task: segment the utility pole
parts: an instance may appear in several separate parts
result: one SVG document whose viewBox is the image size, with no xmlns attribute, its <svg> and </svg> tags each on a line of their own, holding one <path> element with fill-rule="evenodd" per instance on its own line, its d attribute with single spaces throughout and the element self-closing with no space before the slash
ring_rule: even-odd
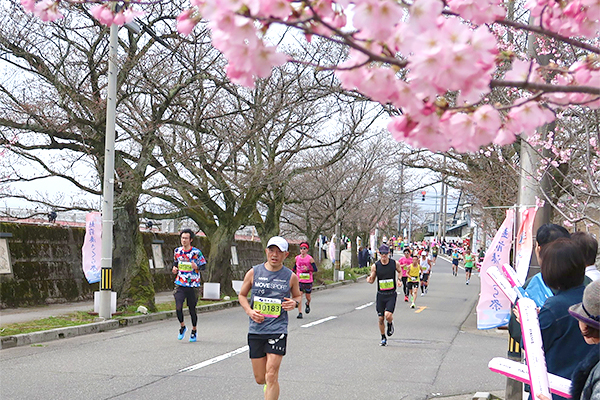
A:
<svg viewBox="0 0 600 400">
<path fill-rule="evenodd" d="M 409 243 L 412 243 L 412 217 L 413 201 L 412 203 L 413 192 L 411 192 L 410 195 L 410 203 L 409 222 L 408 237 Z"/>
<path fill-rule="evenodd" d="M 399 204 L 398 225 L 398 237 L 402 236 L 401 222 L 402 212 L 403 191 L 403 172 L 404 168 L 403 164 L 401 164 L 400 187 Z"/>
<path fill-rule="evenodd" d="M 116 62 L 118 43 L 118 32 L 119 28 L 115 23 L 110 26 L 108 81 L 105 147 L 102 210 L 101 273 L 99 300 L 99 318 L 111 319 L 112 275 L 113 214 L 114 198 L 114 155 L 116 116 L 117 69 Z"/>
</svg>

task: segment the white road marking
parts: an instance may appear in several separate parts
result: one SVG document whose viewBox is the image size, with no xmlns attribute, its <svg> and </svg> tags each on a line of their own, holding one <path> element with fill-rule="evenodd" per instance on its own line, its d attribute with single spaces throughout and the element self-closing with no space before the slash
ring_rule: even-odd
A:
<svg viewBox="0 0 600 400">
<path fill-rule="evenodd" d="M 370 302 L 368 303 L 355 308 L 355 310 L 360 310 L 368 307 L 374 304 L 374 302 Z"/>
<path fill-rule="evenodd" d="M 224 360 L 234 356 L 245 352 L 249 350 L 249 346 L 247 345 L 230 352 L 213 358 L 186 368 L 179 370 L 179 372 L 188 372 L 193 371 Z"/>
<path fill-rule="evenodd" d="M 311 323 L 300 326 L 303 328 L 306 328 L 314 326 L 333 319 L 337 318 L 337 316 L 332 316 L 319 320 L 315 321 Z"/>
</svg>

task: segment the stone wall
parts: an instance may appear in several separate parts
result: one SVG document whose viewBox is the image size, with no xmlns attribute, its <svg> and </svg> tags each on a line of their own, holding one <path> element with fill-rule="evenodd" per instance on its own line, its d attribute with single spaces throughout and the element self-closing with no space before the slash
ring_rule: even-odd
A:
<svg viewBox="0 0 600 400">
<path fill-rule="evenodd" d="M 21 224 L 0 222 L 0 238 L 7 233 L 12 237 L 0 239 L 8 241 L 11 269 L 2 271 L 11 273 L 0 273 L 0 308 L 15 307 L 87 300 L 92 299 L 95 291 L 99 290 L 98 283 L 89 284 L 84 276 L 81 265 L 81 253 L 85 232 L 83 228 L 59 226 L 48 224 Z M 173 289 L 173 275 L 171 271 L 174 248 L 180 245 L 178 234 L 161 234 L 149 232 L 143 232 L 144 245 L 154 267 L 151 271 L 154 281 L 155 292 Z M 264 250 L 260 242 L 237 240 L 237 249 L 239 264 L 234 270 L 234 279 L 241 280 L 248 269 L 265 260 Z M 196 237 L 193 243 L 208 257 L 210 250 L 210 243 L 206 237 Z M 161 246 L 163 268 L 157 268 L 161 263 L 153 258 L 153 244 Z M 300 253 L 296 245 L 291 245 L 290 250 L 293 255 Z M 285 265 L 292 266 L 293 257 L 289 257 Z"/>
</svg>

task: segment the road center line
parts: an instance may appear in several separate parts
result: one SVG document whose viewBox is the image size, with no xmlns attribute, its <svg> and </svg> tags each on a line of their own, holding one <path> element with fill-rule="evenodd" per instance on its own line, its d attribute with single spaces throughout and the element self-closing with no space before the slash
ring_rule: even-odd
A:
<svg viewBox="0 0 600 400">
<path fill-rule="evenodd" d="M 300 326 L 303 328 L 306 328 L 314 326 L 333 319 L 337 318 L 337 316 L 332 316 L 319 320 L 315 321 L 311 323 Z"/>
<path fill-rule="evenodd" d="M 224 360 L 249 350 L 249 346 L 247 345 L 225 354 L 224 354 L 202 362 L 183 369 L 179 370 L 179 372 L 188 372 L 193 371 Z"/>
<path fill-rule="evenodd" d="M 355 308 L 355 310 L 360 310 L 368 307 L 374 304 L 374 302 L 370 302 L 368 303 Z"/>
</svg>

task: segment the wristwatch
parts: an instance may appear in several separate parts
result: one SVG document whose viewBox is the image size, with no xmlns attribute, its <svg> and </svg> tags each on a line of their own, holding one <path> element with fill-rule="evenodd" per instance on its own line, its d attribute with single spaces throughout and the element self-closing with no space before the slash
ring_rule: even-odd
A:
<svg viewBox="0 0 600 400">
<path fill-rule="evenodd" d="M 296 304 L 295 307 L 296 308 L 300 307 L 299 306 L 299 302 L 295 300 L 294 300 Z"/>
</svg>

